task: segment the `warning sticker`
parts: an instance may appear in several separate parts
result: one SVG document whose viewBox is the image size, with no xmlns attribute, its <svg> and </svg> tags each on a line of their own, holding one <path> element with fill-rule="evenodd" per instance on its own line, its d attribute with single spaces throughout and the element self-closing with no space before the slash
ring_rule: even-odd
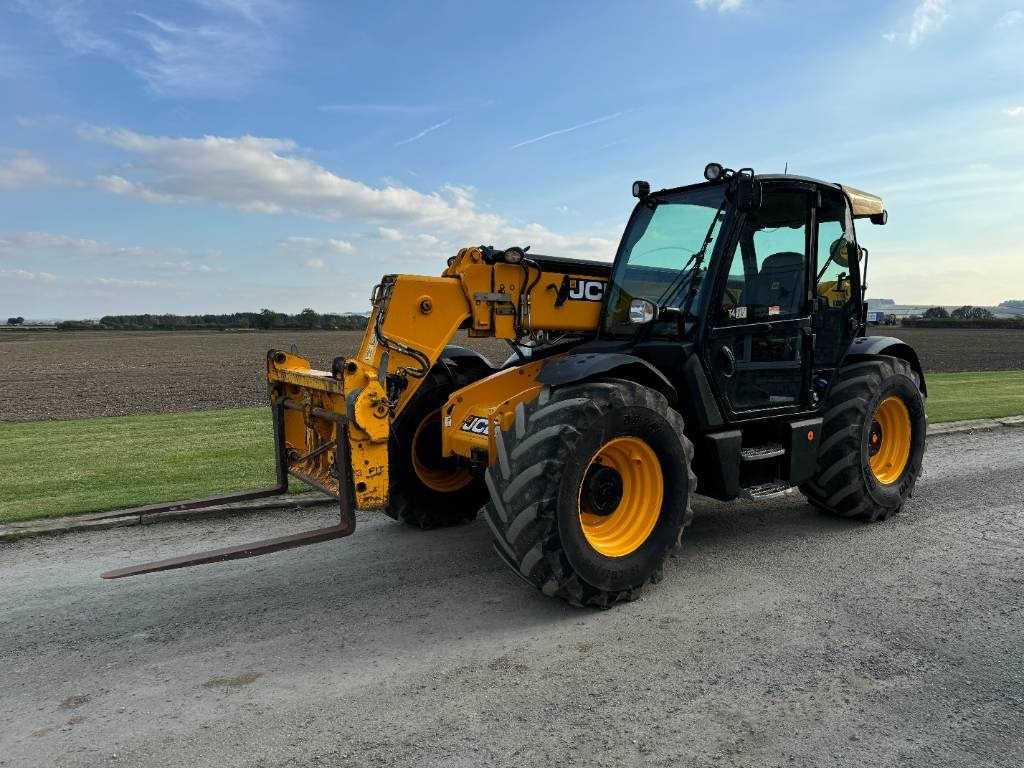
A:
<svg viewBox="0 0 1024 768">
<path fill-rule="evenodd" d="M 779 315 L 781 311 L 780 305 L 772 305 L 768 307 L 768 315 L 770 316 L 775 315 Z"/>
</svg>

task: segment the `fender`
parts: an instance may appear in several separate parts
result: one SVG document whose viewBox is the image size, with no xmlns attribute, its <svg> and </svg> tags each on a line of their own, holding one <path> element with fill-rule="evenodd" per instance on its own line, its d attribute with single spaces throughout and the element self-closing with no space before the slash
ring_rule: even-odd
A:
<svg viewBox="0 0 1024 768">
<path fill-rule="evenodd" d="M 923 395 L 927 398 L 927 391 L 923 370 L 915 350 L 900 339 L 893 337 L 872 336 L 855 338 L 848 349 L 842 361 L 842 365 L 878 355 L 885 355 L 899 358 L 908 362 L 919 378 L 919 386 Z"/>
<path fill-rule="evenodd" d="M 475 369 L 489 373 L 497 370 L 486 357 L 476 351 L 457 345 L 447 345 L 442 352 L 441 359 L 446 359 L 464 367 L 470 369 Z"/>
<path fill-rule="evenodd" d="M 645 360 L 632 355 L 620 353 L 587 353 L 571 354 L 546 360 L 536 378 L 538 382 L 552 386 L 562 386 L 568 384 L 577 383 L 604 375 L 631 380 L 661 392 L 673 406 L 678 400 L 678 395 L 675 387 L 662 372 Z"/>
</svg>

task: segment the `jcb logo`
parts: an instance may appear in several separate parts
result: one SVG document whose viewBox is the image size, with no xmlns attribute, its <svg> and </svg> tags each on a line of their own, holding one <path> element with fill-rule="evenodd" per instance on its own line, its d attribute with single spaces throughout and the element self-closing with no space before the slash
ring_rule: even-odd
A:
<svg viewBox="0 0 1024 768">
<path fill-rule="evenodd" d="M 604 294 L 605 282 L 596 280 L 570 280 L 568 296 L 570 299 L 597 302 L 601 302 Z"/>
<path fill-rule="evenodd" d="M 487 417 L 469 416 L 461 426 L 459 430 L 478 435 L 487 435 L 489 431 L 489 421 Z"/>
</svg>

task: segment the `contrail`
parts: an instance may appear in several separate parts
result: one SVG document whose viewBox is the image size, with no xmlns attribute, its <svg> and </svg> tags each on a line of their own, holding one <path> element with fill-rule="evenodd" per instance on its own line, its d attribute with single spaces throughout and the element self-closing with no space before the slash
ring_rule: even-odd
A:
<svg viewBox="0 0 1024 768">
<path fill-rule="evenodd" d="M 451 122 L 451 117 L 442 122 L 434 125 L 409 138 L 403 140 L 396 143 L 395 146 L 401 146 L 418 140 L 430 133 L 445 126 Z"/>
<path fill-rule="evenodd" d="M 531 139 L 513 145 L 510 149 L 515 149 L 547 139 L 555 136 L 564 134 L 611 120 L 616 118 L 622 116 L 623 112 L 618 112 L 570 127 L 553 131 Z"/>
</svg>

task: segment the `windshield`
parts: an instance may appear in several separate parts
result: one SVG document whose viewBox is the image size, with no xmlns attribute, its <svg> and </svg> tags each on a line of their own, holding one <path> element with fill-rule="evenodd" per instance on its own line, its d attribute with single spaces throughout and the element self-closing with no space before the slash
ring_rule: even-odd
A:
<svg viewBox="0 0 1024 768">
<path fill-rule="evenodd" d="M 638 327 L 628 322 L 629 303 L 633 298 L 645 298 L 664 308 L 686 309 L 693 314 L 699 312 L 706 258 L 711 256 L 722 227 L 725 185 L 713 185 L 687 189 L 651 199 L 638 209 L 628 226 L 611 279 L 611 287 L 604 329 L 615 336 L 632 336 Z M 678 337 L 679 326 L 676 320 L 658 321 L 650 330 L 652 336 Z"/>
</svg>

